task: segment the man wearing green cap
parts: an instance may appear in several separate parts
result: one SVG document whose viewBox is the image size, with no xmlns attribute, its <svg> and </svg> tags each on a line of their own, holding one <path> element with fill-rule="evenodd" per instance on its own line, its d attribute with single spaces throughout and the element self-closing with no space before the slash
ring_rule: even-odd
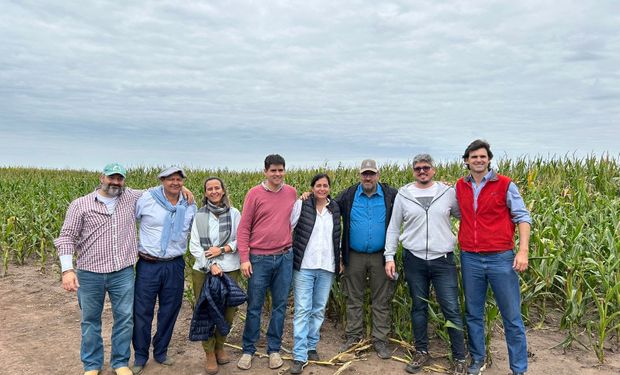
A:
<svg viewBox="0 0 620 375">
<path fill-rule="evenodd" d="M 117 162 L 105 166 L 99 178 L 100 186 L 93 192 L 75 200 L 69 206 L 65 220 L 59 236 L 55 241 L 62 267 L 62 284 L 64 289 L 71 292 L 77 291 L 78 300 L 81 310 L 81 357 L 86 375 L 97 375 L 104 366 L 104 352 L 101 331 L 101 319 L 106 291 L 109 296 L 113 313 L 112 344 L 110 365 L 118 375 L 132 375 L 128 365 L 133 324 L 134 275 L 133 268 L 137 258 L 137 246 L 135 212 L 136 202 L 143 192 L 125 188 L 126 169 Z M 77 255 L 76 270 L 73 266 L 73 254 Z"/>
</svg>

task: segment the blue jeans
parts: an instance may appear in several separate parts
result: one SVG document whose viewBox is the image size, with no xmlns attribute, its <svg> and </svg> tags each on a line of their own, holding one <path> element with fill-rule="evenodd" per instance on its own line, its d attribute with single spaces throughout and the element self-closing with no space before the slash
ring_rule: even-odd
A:
<svg viewBox="0 0 620 375">
<path fill-rule="evenodd" d="M 458 276 L 453 253 L 431 260 L 426 260 L 416 257 L 408 249 L 403 249 L 403 256 L 405 276 L 412 300 L 412 306 L 411 317 L 416 350 L 428 352 L 429 341 L 427 333 L 429 289 L 431 281 L 435 290 L 436 297 L 445 319 L 459 328 L 448 328 L 448 333 L 450 338 L 452 355 L 455 360 L 465 360 L 464 332 L 461 311 L 459 303 Z"/>
<path fill-rule="evenodd" d="M 320 337 L 320 329 L 324 319 L 325 308 L 328 300 L 335 273 L 320 269 L 302 269 L 299 271 L 293 271 L 294 298 L 295 307 L 293 327 L 294 329 L 294 339 L 293 358 L 303 362 L 307 362 L 307 354 L 308 350 L 316 350 Z"/>
<path fill-rule="evenodd" d="M 173 260 L 162 262 L 151 263 L 141 259 L 137 262 L 136 271 L 134 310 L 134 327 L 132 340 L 134 349 L 134 364 L 142 366 L 148 361 L 151 342 L 151 331 L 156 300 L 158 301 L 157 324 L 157 330 L 153 338 L 153 356 L 158 363 L 166 360 L 168 347 L 182 303 L 184 287 L 184 274 L 185 262 L 183 257 L 178 257 Z"/>
<path fill-rule="evenodd" d="M 133 325 L 134 272 L 131 266 L 118 271 L 109 273 L 96 273 L 83 270 L 77 270 L 78 281 L 80 286 L 77 293 L 78 301 L 81 311 L 81 358 L 85 371 L 103 369 L 104 357 L 103 340 L 101 334 L 101 319 L 106 291 L 110 299 L 113 316 L 113 325 L 111 339 L 111 359 L 110 364 L 113 369 L 128 366 L 130 355 L 130 347 Z"/>
<path fill-rule="evenodd" d="M 527 347 L 524 323 L 521 318 L 519 281 L 517 273 L 512 268 L 514 257 L 513 251 L 508 251 L 486 255 L 461 251 L 461 261 L 463 285 L 465 294 L 466 316 L 469 338 L 469 350 L 473 359 L 477 361 L 484 360 L 486 355 L 485 340 L 485 324 L 484 320 L 485 304 L 488 286 L 490 284 L 496 301 L 502 317 L 509 357 L 510 369 L 515 372 L 527 372 Z"/>
<path fill-rule="evenodd" d="M 248 296 L 246 320 L 242 339 L 243 347 L 243 353 L 253 355 L 256 351 L 255 345 L 260 336 L 261 314 L 267 290 L 270 290 L 272 299 L 272 311 L 267 333 L 267 353 L 280 352 L 285 314 L 291 285 L 293 265 L 293 255 L 290 249 L 287 253 L 275 255 L 249 255 L 253 273 L 248 280 Z"/>
</svg>

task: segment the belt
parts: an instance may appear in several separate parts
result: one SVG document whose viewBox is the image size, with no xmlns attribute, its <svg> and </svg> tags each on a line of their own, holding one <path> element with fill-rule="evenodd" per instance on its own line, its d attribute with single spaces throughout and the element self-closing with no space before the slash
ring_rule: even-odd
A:
<svg viewBox="0 0 620 375">
<path fill-rule="evenodd" d="M 282 249 L 276 250 L 275 252 L 266 254 L 252 254 L 251 249 L 250 250 L 250 255 L 255 256 L 271 256 L 280 255 L 288 253 L 291 248 L 292 247 L 285 247 Z"/>
<path fill-rule="evenodd" d="M 355 249 L 351 248 L 349 248 L 350 251 L 355 253 L 362 254 L 376 254 L 381 252 L 385 250 L 384 249 L 380 249 L 372 252 L 363 251 L 359 251 Z"/>
<path fill-rule="evenodd" d="M 291 248 L 290 245 L 289 247 L 285 247 L 281 250 L 280 250 L 274 254 L 276 254 L 276 255 L 288 253 Z"/>
<path fill-rule="evenodd" d="M 483 256 L 497 255 L 498 254 L 504 253 L 512 250 L 502 250 L 498 251 L 489 251 L 475 252 L 471 252 L 471 253 Z"/>
<path fill-rule="evenodd" d="M 181 257 L 182 256 L 178 256 L 170 258 L 163 258 L 152 256 L 148 254 L 140 252 L 138 254 L 139 258 L 145 261 L 150 263 L 154 263 L 167 262 L 175 260 Z"/>
</svg>

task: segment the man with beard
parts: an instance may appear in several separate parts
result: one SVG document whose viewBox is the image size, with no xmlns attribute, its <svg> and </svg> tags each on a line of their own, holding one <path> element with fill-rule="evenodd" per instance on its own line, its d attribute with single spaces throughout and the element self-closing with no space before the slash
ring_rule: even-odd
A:
<svg viewBox="0 0 620 375">
<path fill-rule="evenodd" d="M 364 318 L 363 309 L 367 280 L 371 289 L 372 333 L 374 348 L 380 358 L 387 359 L 391 357 L 387 344 L 391 324 L 390 315 L 390 300 L 392 296 L 394 281 L 388 278 L 384 269 L 384 259 L 383 255 L 387 228 L 389 223 L 397 190 L 379 181 L 380 174 L 375 161 L 368 158 L 362 162 L 360 170 L 360 182 L 340 193 L 336 199 L 343 219 L 341 250 L 344 270 L 344 288 L 347 299 L 346 340 L 340 351 L 346 351 L 363 338 L 363 328 Z"/>
<path fill-rule="evenodd" d="M 62 267 L 62 284 L 64 289 L 71 292 L 77 291 L 78 300 L 81 311 L 81 358 L 86 375 L 97 375 L 103 367 L 104 351 L 101 333 L 101 319 L 106 291 L 109 295 L 113 314 L 111 357 L 110 365 L 118 375 L 132 375 L 128 365 L 133 324 L 134 275 L 133 266 L 137 257 L 137 248 L 135 210 L 136 202 L 143 192 L 124 188 L 126 169 L 117 162 L 105 166 L 100 177 L 100 187 L 93 192 L 75 200 L 70 204 L 60 235 L 55 241 Z M 73 269 L 73 254 L 77 254 L 77 268 Z"/>
<path fill-rule="evenodd" d="M 389 278 L 394 279 L 396 272 L 395 258 L 399 242 L 403 246 L 402 257 L 404 273 L 412 300 L 411 316 L 412 328 L 416 351 L 411 361 L 406 367 L 406 372 L 415 373 L 421 371 L 431 358 L 429 351 L 429 342 L 427 330 L 428 320 L 428 302 L 430 298 L 430 286 L 432 282 L 438 304 L 448 324 L 448 328 L 454 365 L 453 374 L 464 375 L 466 369 L 463 324 L 459 302 L 458 273 L 455 262 L 454 250 L 456 245 L 456 238 L 451 229 L 451 216 L 460 217 L 456 194 L 454 189 L 440 182 L 433 181 L 435 170 L 433 158 L 428 154 L 417 154 L 413 160 L 413 174 L 415 181 L 400 188 L 396 197 L 392 215 L 386 236 L 385 269 Z"/>
</svg>

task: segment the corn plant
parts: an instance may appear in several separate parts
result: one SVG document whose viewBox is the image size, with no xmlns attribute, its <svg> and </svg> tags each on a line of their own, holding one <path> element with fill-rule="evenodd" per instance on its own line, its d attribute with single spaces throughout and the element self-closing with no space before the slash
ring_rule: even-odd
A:
<svg viewBox="0 0 620 375">
<path fill-rule="evenodd" d="M 605 344 L 615 339 L 615 345 L 620 345 L 620 265 L 620 164 L 617 158 L 605 155 L 579 158 L 568 156 L 543 159 L 539 157 L 493 160 L 493 166 L 517 184 L 532 215 L 533 223 L 530 245 L 530 268 L 521 274 L 522 314 L 527 326 L 542 327 L 549 314 L 560 314 L 560 326 L 566 337 L 559 345 L 568 347 L 575 343 L 593 350 L 601 362 L 605 360 Z M 2 275 L 14 264 L 27 264 L 34 260 L 43 272 L 50 261 L 57 261 L 56 250 L 52 244 L 62 225 L 68 204 L 74 199 L 91 192 L 98 186 L 98 173 L 84 170 L 49 170 L 26 168 L 2 167 L 0 171 L 0 251 L 2 259 Z M 197 202 L 202 199 L 204 178 L 214 175 L 222 178 L 226 184 L 232 204 L 241 210 L 246 192 L 262 180 L 261 164 L 257 162 L 257 170 L 236 172 L 225 169 L 214 170 L 186 168 L 188 176 L 185 185 L 194 192 Z M 332 178 L 332 197 L 359 180 L 358 170 L 340 165 L 333 168 L 288 169 L 286 180 L 300 192 L 309 190 L 311 177 L 318 172 L 327 172 Z M 403 276 L 395 285 L 392 309 L 394 335 L 402 340 L 411 341 L 410 297 Z M 132 188 L 143 189 L 158 185 L 157 174 L 162 167 L 135 167 L 128 171 L 126 184 Z M 381 180 L 396 188 L 413 180 L 410 165 L 385 164 L 381 168 Z M 453 183 L 467 172 L 460 161 L 438 163 L 435 180 Z M 447 325 L 431 297 L 429 324 L 440 340 L 447 340 Z M 334 283 L 329 304 L 344 323 L 346 300 L 339 283 Z M 489 334 L 499 322 L 497 308 L 491 296 L 485 308 L 486 324 Z M 396 256 L 397 271 L 404 276 L 400 248 Z M 189 270 L 193 260 L 189 255 L 186 259 Z M 185 297 L 194 300 L 190 287 Z M 454 231 L 458 231 L 458 222 L 454 222 Z M 462 286 L 459 302 L 463 303 Z M 368 313 L 364 318 L 371 324 Z"/>
</svg>

